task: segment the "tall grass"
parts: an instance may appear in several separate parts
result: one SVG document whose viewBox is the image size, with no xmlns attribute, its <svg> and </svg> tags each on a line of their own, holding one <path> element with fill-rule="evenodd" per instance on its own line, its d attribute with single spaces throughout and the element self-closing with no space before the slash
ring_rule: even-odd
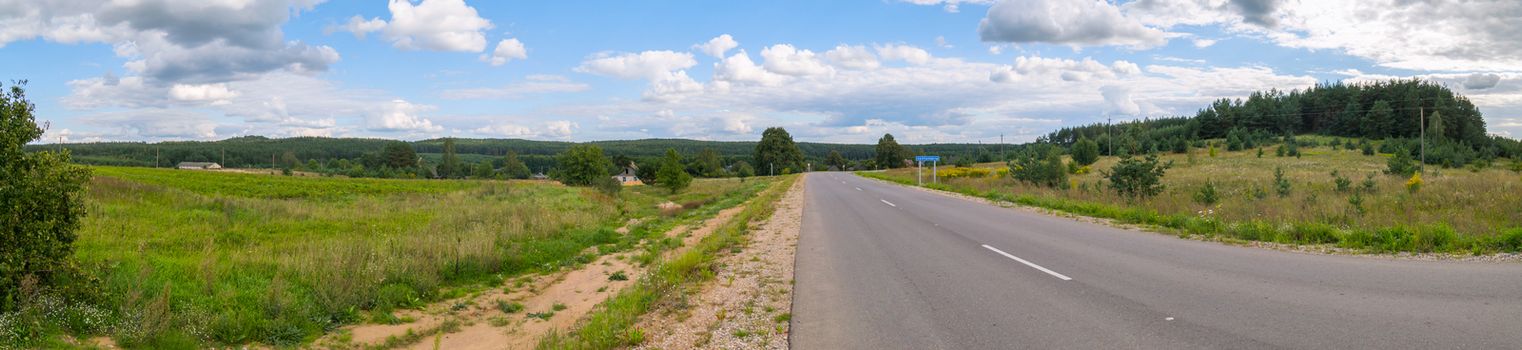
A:
<svg viewBox="0 0 1522 350">
<path fill-rule="evenodd" d="M 341 325 L 368 320 L 385 322 L 391 311 L 453 296 L 463 287 L 493 282 L 524 272 L 556 269 L 592 261 L 587 255 L 630 247 L 637 235 L 621 236 L 613 231 L 630 219 L 655 216 L 654 203 L 675 200 L 711 202 L 723 197 L 736 204 L 754 192 L 736 181 L 697 181 L 690 190 L 673 197 L 638 187 L 614 199 L 590 190 L 536 182 L 391 180 L 287 177 L 153 169 L 101 168 L 88 191 L 88 216 L 82 226 L 75 256 L 98 280 L 99 292 L 79 313 L 100 312 L 101 327 L 63 327 L 42 323 L 19 328 L 34 333 L 59 332 L 83 337 L 104 334 L 126 347 L 171 348 L 257 343 L 278 346 L 297 346 Z M 644 233 L 687 216 L 664 220 L 647 220 L 636 229 Z M 17 315 L 0 315 L 0 326 L 8 324 Z M 717 210 L 702 207 L 689 211 L 695 215 Z M 35 346 L 41 343 L 23 338 L 21 345 Z M 0 333 L 0 348 L 9 339 Z"/>
<path fill-rule="evenodd" d="M 1107 183 L 1099 173 L 1070 175 L 1071 189 L 1056 189 L 1025 184 L 1006 178 L 952 178 L 932 188 L 1130 223 L 1152 225 L 1197 235 L 1230 237 L 1245 240 L 1303 244 L 1330 244 L 1373 252 L 1463 252 L 1468 253 L 1517 252 L 1522 246 L 1522 213 L 1522 182 L 1511 171 L 1500 169 L 1431 169 L 1420 192 L 1410 193 L 1402 187 L 1407 178 L 1379 174 L 1387 159 L 1385 155 L 1365 156 L 1356 150 L 1302 147 L 1302 157 L 1256 157 L 1256 149 L 1220 153 L 1217 157 L 1188 160 L 1186 155 L 1172 154 L 1162 157 L 1175 163 L 1162 180 L 1166 190 L 1155 198 L 1127 199 L 1107 188 Z M 861 175 L 913 185 L 914 172 L 902 169 Z M 1281 167 L 1292 189 L 1287 196 L 1273 195 L 1274 168 Z M 1334 170 L 1358 184 L 1373 175 L 1368 188 L 1338 190 Z M 1206 205 L 1192 198 L 1208 183 L 1221 195 L 1217 202 Z M 1104 158 L 1093 168 L 1106 169 L 1114 164 L 1115 158 Z"/>
</svg>

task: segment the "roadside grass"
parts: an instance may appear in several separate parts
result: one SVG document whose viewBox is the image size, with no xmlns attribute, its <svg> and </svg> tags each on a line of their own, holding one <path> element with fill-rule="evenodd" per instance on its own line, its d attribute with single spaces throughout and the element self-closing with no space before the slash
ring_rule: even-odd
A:
<svg viewBox="0 0 1522 350">
<path fill-rule="evenodd" d="M 69 297 L 76 304 L 41 305 L 26 312 L 0 315 L 0 329 L 32 337 L 11 341 L 22 348 L 47 343 L 65 334 L 81 339 L 105 334 L 126 348 L 224 347 L 255 343 L 278 347 L 300 346 L 342 325 L 362 322 L 406 323 L 392 312 L 456 297 L 483 285 L 494 286 L 523 273 L 572 267 L 592 261 L 595 255 L 628 249 L 662 227 L 719 211 L 706 204 L 669 219 L 646 219 L 632 229 L 635 234 L 621 235 L 613 230 L 635 218 L 657 217 L 654 203 L 676 200 L 737 203 L 752 196 L 766 181 L 703 180 L 675 197 L 657 189 L 636 187 L 612 199 L 593 190 L 532 181 L 481 181 L 395 180 L 294 177 L 158 169 L 98 167 L 87 194 L 88 214 L 81 227 L 74 257 L 97 285 L 98 294 Z M 6 347 L 5 334 L 0 334 L 0 348 Z"/>
<path fill-rule="evenodd" d="M 1004 176 L 949 178 L 930 188 L 1077 214 L 1170 229 L 1180 234 L 1293 244 L 1327 244 L 1371 253 L 1430 252 L 1481 254 L 1522 251 L 1522 186 L 1515 172 L 1494 167 L 1483 169 L 1437 169 L 1429 166 L 1422 189 L 1412 194 L 1403 187 L 1408 178 L 1383 174 L 1388 155 L 1363 156 L 1359 151 L 1321 146 L 1301 148 L 1302 157 L 1275 157 L 1271 151 L 1259 159 L 1256 148 L 1237 152 L 1220 151 L 1214 158 L 1195 148 L 1192 162 L 1188 154 L 1165 154 L 1161 159 L 1174 162 L 1162 180 L 1165 190 L 1156 197 L 1130 200 L 1113 192 L 1098 170 L 1110 169 L 1118 158 L 1105 157 L 1091 167 L 1095 172 L 1071 175 L 1068 189 L 1048 188 L 1019 182 Z M 882 172 L 859 172 L 860 175 L 908 185 L 916 183 L 914 169 L 898 169 Z M 1281 197 L 1275 193 L 1273 171 L 1281 166 L 1290 185 L 1289 195 Z M 1208 183 L 1220 197 L 1204 205 L 1196 196 Z M 1352 183 L 1340 190 L 1331 172 L 1335 170 Z M 1328 137 L 1301 137 L 1325 144 Z M 986 164 L 981 167 L 999 167 L 1003 164 Z"/>
<path fill-rule="evenodd" d="M 610 349 L 636 345 L 644 341 L 644 331 L 634 326 L 639 318 L 657 304 L 679 298 L 685 287 L 713 278 L 715 273 L 713 264 L 718 257 L 743 243 L 752 222 L 768 219 L 774 211 L 774 205 L 797 180 L 797 175 L 783 177 L 758 194 L 737 214 L 690 250 L 668 261 L 657 261 L 648 274 L 634 284 L 600 304 L 593 312 L 578 322 L 576 329 L 566 333 L 552 332 L 541 339 L 537 349 Z"/>
</svg>

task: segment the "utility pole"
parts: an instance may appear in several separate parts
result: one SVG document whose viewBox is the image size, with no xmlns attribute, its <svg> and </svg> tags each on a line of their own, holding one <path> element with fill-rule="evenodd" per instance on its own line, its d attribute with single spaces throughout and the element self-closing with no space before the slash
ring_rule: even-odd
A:
<svg viewBox="0 0 1522 350">
<path fill-rule="evenodd" d="M 160 161 L 160 152 L 158 147 L 155 147 L 155 163 L 154 168 L 155 168 L 159 167 Z"/>
<path fill-rule="evenodd" d="M 1113 133 L 1111 130 L 1111 118 L 1107 117 L 1106 132 L 1107 130 L 1107 139 L 1108 139 L 1107 143 L 1109 147 L 1109 155 L 1114 157 L 1114 148 L 1115 140 L 1113 137 Z"/>
<path fill-rule="evenodd" d="M 1421 147 L 1421 162 L 1419 166 L 1419 170 L 1421 173 L 1425 173 L 1425 148 L 1426 144 L 1425 139 L 1425 127 L 1424 106 L 1419 108 L 1419 120 L 1420 124 L 1419 131 L 1420 129 Z"/>
<path fill-rule="evenodd" d="M 227 165 L 225 159 L 225 148 L 221 150 L 221 166 L 226 167 Z"/>
<path fill-rule="evenodd" d="M 1001 162 L 1007 160 L 1007 158 L 1004 152 L 1004 135 L 1005 134 L 1001 133 L 1000 138 L 1000 160 Z"/>
</svg>

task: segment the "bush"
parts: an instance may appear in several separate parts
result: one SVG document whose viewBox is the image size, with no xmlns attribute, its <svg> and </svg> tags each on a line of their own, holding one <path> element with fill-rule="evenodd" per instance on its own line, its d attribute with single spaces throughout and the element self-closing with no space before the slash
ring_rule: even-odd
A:
<svg viewBox="0 0 1522 350">
<path fill-rule="evenodd" d="M 1085 137 L 1079 139 L 1074 145 L 1072 149 L 1072 161 L 1082 166 L 1090 165 L 1098 161 L 1099 153 L 1099 144 Z"/>
<path fill-rule="evenodd" d="M 1395 151 L 1393 156 L 1387 162 L 1387 167 L 1386 174 L 1400 176 L 1410 176 L 1418 171 L 1418 166 L 1411 157 L 1408 151 L 1401 149 Z"/>
<path fill-rule="evenodd" d="M 617 196 L 621 191 L 623 186 L 619 181 L 608 176 L 604 176 L 593 180 L 593 187 L 603 194 L 610 196 Z"/>
<path fill-rule="evenodd" d="M 83 191 L 85 182 L 90 178 L 90 170 L 69 164 L 70 158 L 68 151 L 27 153 L 23 148 L 27 142 L 39 139 L 43 130 L 37 127 L 33 114 L 34 106 L 27 100 L 22 86 L 12 86 L 8 93 L 0 93 L 0 208 L 4 208 L 5 214 L 0 214 L 0 313 L 19 307 L 24 279 L 36 282 L 40 287 L 52 284 L 54 277 L 75 270 L 70 258 L 80 222 L 85 214 Z"/>
<path fill-rule="evenodd" d="M 555 177 L 561 182 L 570 186 L 590 186 L 598 183 L 599 179 L 611 179 L 610 171 L 612 164 L 605 155 L 600 147 L 593 145 L 577 145 L 569 148 L 566 152 L 559 155 Z"/>
<path fill-rule="evenodd" d="M 1330 173 L 1334 180 L 1335 189 L 1337 192 L 1344 193 L 1351 191 L 1351 180 L 1344 176 L 1340 175 L 1338 171 L 1334 170 Z"/>
<path fill-rule="evenodd" d="M 1363 155 L 1367 156 L 1371 156 L 1375 155 L 1375 151 L 1371 144 L 1365 139 L 1360 141 L 1360 147 Z"/>
<path fill-rule="evenodd" d="M 1102 172 L 1104 176 L 1110 180 L 1110 186 L 1120 194 L 1127 197 L 1150 197 L 1162 192 L 1163 186 L 1160 182 L 1165 173 L 1166 169 L 1172 166 L 1171 162 L 1161 164 L 1155 155 L 1150 155 L 1144 160 L 1139 160 L 1133 157 L 1124 157 L 1108 172 Z"/>
<path fill-rule="evenodd" d="M 1274 188 L 1279 197 L 1287 197 L 1291 192 L 1291 184 L 1284 176 L 1282 167 L 1276 167 L 1274 174 Z"/>
<path fill-rule="evenodd" d="M 1059 187 L 1067 185 L 1067 174 L 1060 157 L 1060 153 L 1057 149 L 1038 147 L 1020 155 L 1009 165 L 1010 173 L 1017 180 L 1048 187 Z"/>
<path fill-rule="evenodd" d="M 1211 205 L 1217 203 L 1219 199 L 1219 195 L 1213 183 L 1207 182 L 1201 189 L 1194 194 L 1194 200 L 1200 204 Z"/>
<path fill-rule="evenodd" d="M 1367 193 L 1375 193 L 1377 190 L 1377 185 L 1374 179 L 1375 174 L 1371 173 L 1365 176 L 1367 177 L 1361 182 L 1361 190 Z"/>
</svg>

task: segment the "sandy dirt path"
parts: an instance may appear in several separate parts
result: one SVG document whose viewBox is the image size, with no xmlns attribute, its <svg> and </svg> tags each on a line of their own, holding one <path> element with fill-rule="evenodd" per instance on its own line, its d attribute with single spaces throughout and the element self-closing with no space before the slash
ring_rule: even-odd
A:
<svg viewBox="0 0 1522 350">
<path fill-rule="evenodd" d="M 800 178 L 776 204 L 776 210 L 771 218 L 751 228 L 746 246 L 738 253 L 721 257 L 718 261 L 719 268 L 714 279 L 705 283 L 697 294 L 690 296 L 686 306 L 653 311 L 639 322 L 638 328 L 645 329 L 648 339 L 637 349 L 788 349 L 788 325 L 792 300 L 794 258 L 803 211 L 803 197 L 805 178 Z"/>
</svg>

